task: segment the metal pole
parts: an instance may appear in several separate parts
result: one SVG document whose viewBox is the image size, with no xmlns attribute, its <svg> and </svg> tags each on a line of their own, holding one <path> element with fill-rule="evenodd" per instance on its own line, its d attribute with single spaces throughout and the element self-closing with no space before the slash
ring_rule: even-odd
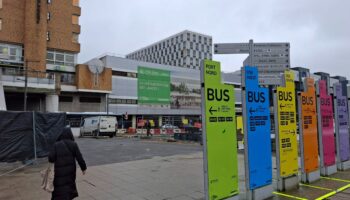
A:
<svg viewBox="0 0 350 200">
<path fill-rule="evenodd" d="M 208 192 L 209 187 L 208 178 L 208 169 L 207 150 L 206 131 L 206 123 L 205 108 L 206 106 L 205 95 L 204 78 L 204 60 L 202 60 L 201 63 L 201 70 L 200 74 L 201 84 L 201 99 L 202 105 L 201 109 L 202 123 L 202 133 L 203 153 L 203 160 L 204 180 L 204 184 L 205 200 L 209 200 L 209 190 Z"/>
<path fill-rule="evenodd" d="M 27 67 L 28 62 L 26 59 L 24 69 L 25 74 L 25 78 L 24 93 L 24 111 L 27 111 L 27 89 L 28 73 L 28 65 Z"/>
<path fill-rule="evenodd" d="M 251 38 L 249 41 L 249 65 L 252 66 L 253 66 L 253 48 L 254 50 L 253 41 Z"/>
<path fill-rule="evenodd" d="M 109 114 L 109 94 L 106 94 L 106 107 L 107 117 Z"/>
<path fill-rule="evenodd" d="M 36 143 L 36 131 L 35 124 L 36 126 L 35 119 L 35 113 L 34 111 L 32 112 L 33 116 L 33 136 L 34 150 L 34 162 L 35 160 L 34 164 L 36 162 L 37 158 Z"/>
</svg>

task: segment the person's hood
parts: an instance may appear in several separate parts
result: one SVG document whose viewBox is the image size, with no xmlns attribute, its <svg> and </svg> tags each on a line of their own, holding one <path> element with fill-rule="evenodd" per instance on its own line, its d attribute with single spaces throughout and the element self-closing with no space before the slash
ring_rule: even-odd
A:
<svg viewBox="0 0 350 200">
<path fill-rule="evenodd" d="M 57 141 L 66 140 L 70 140 L 74 141 L 74 137 L 72 132 L 70 128 L 65 127 L 60 135 L 57 140 Z"/>
</svg>

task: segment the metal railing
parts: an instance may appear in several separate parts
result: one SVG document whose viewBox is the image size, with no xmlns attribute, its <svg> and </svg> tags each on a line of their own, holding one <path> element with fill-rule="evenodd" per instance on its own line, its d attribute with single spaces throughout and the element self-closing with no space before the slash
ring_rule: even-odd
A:
<svg viewBox="0 0 350 200">
<path fill-rule="evenodd" d="M 22 56 L 10 55 L 4 54 L 0 54 L 0 61 L 10 62 L 19 63 L 23 63 L 24 61 L 24 57 Z"/>
<path fill-rule="evenodd" d="M 28 73 L 28 83 L 47 84 L 55 84 L 55 75 L 54 73 L 38 71 L 34 70 L 28 70 L 27 75 Z M 14 68 L 1 68 L 2 76 L 2 80 L 3 82 L 7 81 L 14 82 L 24 82 L 25 80 L 25 71 L 24 69 Z"/>
<path fill-rule="evenodd" d="M 64 66 L 68 66 L 73 67 L 77 64 L 76 63 L 72 62 L 67 62 L 54 60 L 46 59 L 47 64 L 57 65 Z"/>
</svg>

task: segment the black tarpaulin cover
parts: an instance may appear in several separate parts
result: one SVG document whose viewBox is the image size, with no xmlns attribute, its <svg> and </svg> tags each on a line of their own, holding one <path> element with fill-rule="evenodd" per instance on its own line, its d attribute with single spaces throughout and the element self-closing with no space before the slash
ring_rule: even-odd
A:
<svg viewBox="0 0 350 200">
<path fill-rule="evenodd" d="M 33 141 L 33 114 L 30 112 L 0 112 L 0 162 L 9 162 L 20 161 L 35 157 L 34 156 Z"/>
<path fill-rule="evenodd" d="M 0 162 L 9 162 L 22 161 L 34 158 L 34 141 L 33 116 L 33 112 L 12 112 L 2 111 L 0 114 Z M 65 113 L 36 113 L 34 115 L 36 151 L 38 157 L 44 157 L 48 155 L 50 148 L 58 137 L 65 125 Z"/>
<path fill-rule="evenodd" d="M 59 136 L 63 129 L 65 125 L 65 123 L 66 117 L 64 113 L 35 113 L 35 123 L 36 145 L 37 149 L 36 147 L 37 156 L 39 157 L 43 157 L 48 156 L 50 149 L 53 145 Z"/>
</svg>

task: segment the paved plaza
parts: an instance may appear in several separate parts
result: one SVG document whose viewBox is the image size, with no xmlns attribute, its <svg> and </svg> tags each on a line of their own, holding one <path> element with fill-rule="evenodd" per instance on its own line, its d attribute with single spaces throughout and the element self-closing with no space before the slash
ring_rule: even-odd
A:
<svg viewBox="0 0 350 200">
<path fill-rule="evenodd" d="M 198 200 L 204 199 L 203 156 L 200 145 L 195 143 L 189 144 L 178 144 L 153 141 L 146 142 L 133 139 L 122 140 L 116 139 L 108 140 L 78 139 L 78 142 L 87 161 L 90 164 L 86 175 L 82 176 L 80 170 L 77 170 L 77 185 L 81 200 L 106 200 L 110 199 L 119 200 Z M 40 171 L 46 167 L 48 163 L 44 160 L 40 159 L 37 165 L 32 165 L 5 176 L 0 177 L 0 200 L 43 200 L 50 199 L 50 195 L 40 188 L 41 178 Z M 311 186 L 301 186 L 299 190 L 292 191 L 284 194 L 286 194 L 307 199 L 314 199 L 328 193 L 336 190 L 349 184 L 346 180 L 350 180 L 350 172 L 339 172 L 333 178 L 341 179 L 346 181 L 321 180 Z M 89 156 L 88 149 L 89 151 L 106 142 L 105 148 L 121 151 L 126 146 L 140 150 L 146 148 L 146 153 L 140 153 L 136 160 L 131 161 L 119 160 L 111 160 L 115 163 L 106 162 L 105 157 L 113 157 L 110 151 L 108 154 Z M 239 163 L 240 198 L 244 200 L 244 158 L 242 153 L 238 155 Z M 350 199 L 349 190 L 345 190 L 329 198 L 330 199 Z M 290 197 L 285 197 L 277 195 L 272 199 L 293 199 Z M 168 155 L 170 150 L 179 153 L 174 155 Z M 315 186 L 321 188 L 327 188 L 324 190 L 316 189 Z M 161 148 L 165 150 L 161 153 L 157 153 Z M 104 153 L 103 149 L 94 151 Z"/>
</svg>

